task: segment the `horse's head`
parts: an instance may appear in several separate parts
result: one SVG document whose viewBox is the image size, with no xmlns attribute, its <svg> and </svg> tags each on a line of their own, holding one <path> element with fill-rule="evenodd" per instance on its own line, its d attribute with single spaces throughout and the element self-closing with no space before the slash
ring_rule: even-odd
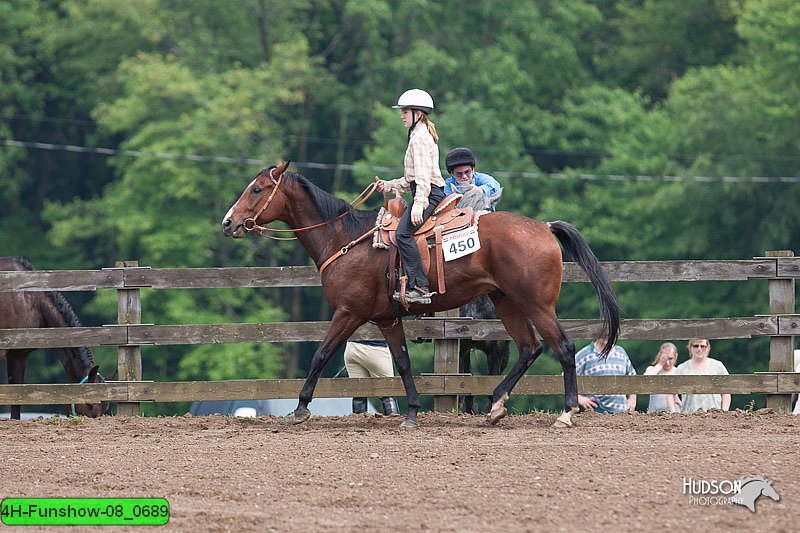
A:
<svg viewBox="0 0 800 533">
<path fill-rule="evenodd" d="M 780 496 L 774 488 L 772 484 L 772 481 L 768 481 L 766 484 L 761 487 L 761 494 L 770 498 L 776 501 L 780 501 Z"/>
<path fill-rule="evenodd" d="M 107 413 L 109 408 L 108 402 L 102 402 L 98 404 L 74 404 L 74 411 L 76 415 L 84 416 L 94 418 L 101 416 Z M 87 375 L 85 383 L 105 383 L 106 381 L 103 376 L 99 373 L 99 366 L 94 366 Z M 116 373 L 116 369 L 109 378 L 111 379 Z"/>
<path fill-rule="evenodd" d="M 285 210 L 285 196 L 279 192 L 280 186 L 284 173 L 289 165 L 288 161 L 277 166 L 260 171 L 243 192 L 237 201 L 228 211 L 222 221 L 222 227 L 224 235 L 236 238 L 242 238 L 257 225 L 270 222 L 277 219 Z"/>
</svg>

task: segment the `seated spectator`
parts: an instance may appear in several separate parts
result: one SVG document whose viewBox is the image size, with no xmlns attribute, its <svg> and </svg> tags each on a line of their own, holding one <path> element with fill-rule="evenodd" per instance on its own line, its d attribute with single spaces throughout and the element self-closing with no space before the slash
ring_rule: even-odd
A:
<svg viewBox="0 0 800 533">
<path fill-rule="evenodd" d="M 709 357 L 711 343 L 708 339 L 690 339 L 688 345 L 690 359 L 676 367 L 675 375 L 730 375 L 721 361 Z M 721 409 L 726 412 L 730 409 L 731 394 L 684 394 L 682 400 L 680 413 L 689 414 L 701 409 Z"/>
<path fill-rule="evenodd" d="M 676 372 L 675 365 L 678 355 L 677 347 L 672 342 L 665 342 L 661 346 L 656 356 L 652 366 L 648 366 L 643 375 L 672 375 Z M 674 413 L 678 411 L 681 401 L 677 394 L 651 394 L 648 409 L 649 413 L 665 412 Z"/>
<path fill-rule="evenodd" d="M 624 348 L 614 344 L 606 357 L 602 352 L 608 339 L 597 339 L 579 351 L 576 355 L 576 373 L 580 376 L 607 375 L 636 375 L 636 372 Z M 610 413 L 633 412 L 636 406 L 636 394 L 624 395 L 582 395 L 578 394 L 578 401 L 582 409 L 602 413 Z"/>
</svg>

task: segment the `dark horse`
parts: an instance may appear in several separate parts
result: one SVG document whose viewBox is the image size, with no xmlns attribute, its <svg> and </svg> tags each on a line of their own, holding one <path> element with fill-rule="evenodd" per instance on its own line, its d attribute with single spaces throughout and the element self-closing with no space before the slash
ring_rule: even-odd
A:
<svg viewBox="0 0 800 533">
<path fill-rule="evenodd" d="M 459 373 L 471 374 L 471 350 L 476 349 L 481 351 L 487 356 L 487 375 L 499 375 L 505 370 L 509 360 L 509 340 L 488 340 L 460 339 L 459 348 Z M 488 296 L 483 294 L 479 298 L 459 308 L 459 316 L 479 319 L 495 319 L 499 318 Z M 474 399 L 472 395 L 465 395 L 464 400 L 464 412 L 476 414 Z"/>
<path fill-rule="evenodd" d="M 614 345 L 619 329 L 619 307 L 613 289 L 598 260 L 575 228 L 564 222 L 545 223 L 507 212 L 483 214 L 479 223 L 480 249 L 446 264 L 446 293 L 433 296 L 431 304 L 412 304 L 408 313 L 413 315 L 453 309 L 488 293 L 505 328 L 519 348 L 519 359 L 493 392 L 489 423 L 496 423 L 508 413 L 504 405 L 514 387 L 544 348 L 536 336 L 537 332 L 554 350 L 563 370 L 565 393 L 565 410 L 555 424 L 570 427 L 572 414 L 578 410 L 575 347 L 558 321 L 555 310 L 562 279 L 562 256 L 559 240 L 571 258 L 583 268 L 598 293 L 607 347 Z M 387 252 L 372 248 L 367 237 L 375 226 L 377 211 L 358 210 L 314 185 L 303 176 L 286 172 L 287 162 L 258 173 L 221 221 L 224 235 L 241 238 L 258 225 L 281 219 L 290 226 L 319 269 L 333 255 L 341 254 L 320 273 L 323 293 L 334 311 L 329 330 L 314 356 L 294 414 L 294 423 L 305 422 L 311 414 L 308 408 L 322 370 L 333 354 L 362 325 L 369 321 L 377 325 L 388 343 L 407 395 L 408 413 L 401 427 L 416 427 L 419 398 L 412 376 L 402 321 L 393 310 L 386 286 Z M 431 290 L 438 291 L 436 276 L 432 277 Z"/>
<path fill-rule="evenodd" d="M 487 371 L 489 375 L 499 375 L 505 370 L 509 360 L 509 341 L 503 340 L 489 340 L 459 339 L 459 373 L 471 374 L 471 353 L 473 349 L 482 351 L 487 359 Z M 493 197 L 488 197 L 482 190 L 473 188 L 466 191 L 459 202 L 457 207 L 470 207 L 475 211 L 492 211 L 502 197 L 502 187 Z M 463 317 L 471 317 L 475 319 L 495 319 L 499 318 L 488 296 L 484 294 L 473 301 L 460 307 L 459 314 Z M 467 395 L 463 397 L 464 412 L 477 414 L 473 396 Z"/>
<path fill-rule="evenodd" d="M 80 321 L 70 305 L 61 293 L 53 291 L 49 292 L 0 292 L 0 328 L 81 327 Z M 101 383 L 106 380 L 98 372 L 98 367 L 95 363 L 91 349 L 87 347 L 54 348 L 72 383 Z M 7 362 L 9 384 L 23 384 L 25 371 L 29 354 L 34 349 L 0 349 L 0 358 L 5 357 Z M 0 257 L 0 271 L 31 271 L 36 270 L 29 261 L 21 257 Z M 108 412 L 108 404 L 104 402 L 100 404 L 78 404 L 73 407 L 74 414 L 96 417 Z M 11 419 L 20 419 L 21 405 L 12 405 L 11 410 Z"/>
</svg>

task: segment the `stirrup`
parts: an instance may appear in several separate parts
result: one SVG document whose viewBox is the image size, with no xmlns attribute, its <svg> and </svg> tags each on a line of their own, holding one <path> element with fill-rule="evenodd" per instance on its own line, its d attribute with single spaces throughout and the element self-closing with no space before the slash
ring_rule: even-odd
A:
<svg viewBox="0 0 800 533">
<path fill-rule="evenodd" d="M 431 304 L 431 297 L 438 293 L 434 292 L 425 292 L 415 288 L 411 290 L 406 292 L 406 302 L 408 303 Z M 400 292 L 395 292 L 392 298 L 398 301 L 402 301 Z"/>
<path fill-rule="evenodd" d="M 425 290 L 418 288 L 420 287 L 416 287 L 410 291 L 409 292 L 415 292 L 419 294 L 419 297 L 423 298 L 427 298 L 429 299 L 433 296 L 437 294 L 437 292 L 433 291 Z M 407 297 L 409 293 L 407 292 Z"/>
<path fill-rule="evenodd" d="M 431 304 L 431 298 L 414 294 L 410 291 L 406 296 L 406 303 L 410 304 L 414 303 L 425 304 Z M 394 292 L 393 297 L 394 300 L 402 303 L 402 298 L 400 292 Z"/>
</svg>

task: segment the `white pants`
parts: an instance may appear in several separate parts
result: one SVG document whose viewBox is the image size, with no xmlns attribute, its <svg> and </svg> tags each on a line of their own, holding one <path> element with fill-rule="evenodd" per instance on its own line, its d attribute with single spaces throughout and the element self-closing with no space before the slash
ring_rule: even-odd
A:
<svg viewBox="0 0 800 533">
<path fill-rule="evenodd" d="M 388 347 L 382 346 L 374 346 L 351 342 L 347 342 L 344 354 L 344 361 L 349 377 L 354 378 L 381 377 L 394 377 L 391 353 Z"/>
</svg>

